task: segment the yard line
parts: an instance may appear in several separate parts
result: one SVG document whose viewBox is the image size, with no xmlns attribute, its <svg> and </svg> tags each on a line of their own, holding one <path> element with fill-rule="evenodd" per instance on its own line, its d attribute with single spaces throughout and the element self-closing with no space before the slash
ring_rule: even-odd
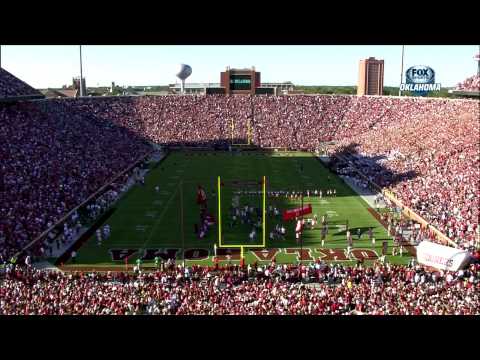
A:
<svg viewBox="0 0 480 360">
<path fill-rule="evenodd" d="M 142 249 L 144 249 L 147 244 L 151 239 L 154 233 L 154 231 L 160 222 L 163 218 L 168 209 L 170 204 L 175 197 L 179 189 L 177 185 L 176 189 L 170 198 L 165 205 L 165 207 L 164 209 L 158 218 L 155 222 L 151 231 L 147 239 L 143 245 L 142 244 Z"/>
</svg>

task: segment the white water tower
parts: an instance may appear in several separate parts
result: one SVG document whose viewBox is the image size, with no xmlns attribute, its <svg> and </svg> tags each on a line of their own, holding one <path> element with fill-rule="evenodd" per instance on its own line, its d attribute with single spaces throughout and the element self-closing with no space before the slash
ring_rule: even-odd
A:
<svg viewBox="0 0 480 360">
<path fill-rule="evenodd" d="M 188 65 L 184 64 L 180 64 L 179 67 L 179 69 L 176 75 L 181 81 L 181 93 L 184 94 L 185 92 L 185 88 L 184 90 L 185 84 L 185 80 L 190 76 L 192 72 L 192 68 Z"/>
</svg>

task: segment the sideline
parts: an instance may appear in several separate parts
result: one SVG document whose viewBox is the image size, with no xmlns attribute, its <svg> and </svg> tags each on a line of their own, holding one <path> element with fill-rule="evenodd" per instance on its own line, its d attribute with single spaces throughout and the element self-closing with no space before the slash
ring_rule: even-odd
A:
<svg viewBox="0 0 480 360">
<path fill-rule="evenodd" d="M 355 180 L 347 176 L 339 174 L 334 174 L 342 179 L 344 183 L 348 185 L 351 189 L 367 203 L 371 208 L 376 209 L 381 208 L 385 208 L 386 206 L 385 202 L 382 200 L 376 204 L 374 200 L 377 195 L 382 195 L 381 192 L 376 192 L 370 189 L 359 186 L 355 181 Z M 315 155 L 322 164 L 326 166 L 330 160 L 330 157 L 326 156 L 321 156 Z"/>
<path fill-rule="evenodd" d="M 109 206 L 109 208 L 91 223 L 88 225 L 83 227 L 77 235 L 72 241 L 65 244 L 58 252 L 61 253 L 55 260 L 55 265 L 59 265 L 62 263 L 66 263 L 70 258 L 72 250 L 78 251 L 81 247 L 95 232 L 113 213 L 114 211 L 114 206 L 128 194 L 136 184 L 133 173 L 125 184 L 125 191 L 121 192 L 116 200 L 113 201 Z M 153 153 L 148 162 L 151 163 L 155 163 L 154 167 L 156 167 L 168 157 L 169 153 L 163 152 L 160 154 Z M 144 176 L 150 171 L 142 168 L 141 175 Z"/>
</svg>

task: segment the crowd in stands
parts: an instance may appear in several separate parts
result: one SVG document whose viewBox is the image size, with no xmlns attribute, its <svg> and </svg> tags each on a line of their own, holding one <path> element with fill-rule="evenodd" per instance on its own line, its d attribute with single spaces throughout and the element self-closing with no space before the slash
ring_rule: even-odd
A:
<svg viewBox="0 0 480 360">
<path fill-rule="evenodd" d="M 5 260 L 54 224 L 140 156 L 149 152 L 151 148 L 143 139 L 133 135 L 127 128 L 115 126 L 110 122 L 97 118 L 93 112 L 84 112 L 69 108 L 66 103 L 53 101 L 36 103 L 22 103 L 0 107 L 0 256 Z M 40 247 L 34 251 L 43 251 Z"/>
<path fill-rule="evenodd" d="M 59 226 L 57 226 L 48 232 L 43 241 L 39 241 L 35 248 L 39 250 L 35 255 L 34 260 L 39 259 L 45 256 L 50 257 L 58 256 L 62 253 L 78 239 L 84 229 L 93 223 L 113 205 L 129 187 L 128 185 L 132 178 L 129 178 L 130 172 L 127 172 L 125 175 L 110 185 L 107 190 L 96 197 L 87 202 L 84 207 L 76 210 Z"/>
<path fill-rule="evenodd" d="M 480 162 L 480 155 L 478 150 L 479 128 L 479 105 L 477 101 L 444 101 L 421 99 L 409 99 L 404 102 L 423 102 L 422 107 L 417 109 L 419 112 L 408 117 L 398 117 L 394 123 L 378 124 L 362 134 L 341 139 L 331 149 L 332 153 L 340 153 L 346 156 L 351 163 L 372 181 L 384 188 L 392 190 L 405 206 L 409 207 L 457 243 L 460 247 L 467 248 L 474 246 L 478 238 Z M 350 144 L 356 144 L 353 149 Z"/>
<path fill-rule="evenodd" d="M 457 90 L 466 91 L 479 92 L 480 90 L 480 75 L 478 74 L 469 77 L 462 82 L 457 84 L 456 89 Z"/>
<path fill-rule="evenodd" d="M 174 96 L 59 99 L 0 106 L 0 253 L 4 258 L 36 237 L 140 156 L 152 150 L 148 142 L 168 145 L 228 145 L 233 137 L 235 141 L 246 141 L 249 128 L 253 143 L 260 146 L 315 151 L 331 140 L 336 142 L 330 148 L 331 154 L 349 150 L 349 157 L 365 174 L 379 185 L 391 189 L 405 205 L 410 207 L 462 246 L 469 247 L 478 232 L 478 208 L 480 159 L 478 154 L 479 110 L 478 101 L 437 99 L 325 95 L 317 96 Z"/>
<path fill-rule="evenodd" d="M 72 273 L 51 272 L 25 267 L 9 265 L 4 273 L 0 275 L 0 315 L 16 314 L 21 315 L 123 315 L 148 314 L 171 315 L 338 315 L 358 314 L 377 315 L 480 315 L 480 265 L 471 264 L 468 269 L 455 272 L 429 271 L 418 265 L 377 265 L 366 268 L 359 264 L 353 266 L 331 265 L 319 262 L 308 265 L 278 265 L 273 262 L 268 265 L 259 266 L 255 264 L 244 267 L 235 266 L 215 267 L 196 266 L 184 268 L 173 264 L 153 272 L 119 273 L 78 272 Z"/>
<path fill-rule="evenodd" d="M 20 80 L 4 69 L 0 67 L 0 100 L 3 98 L 17 97 L 20 96 L 28 96 L 32 95 L 41 96 L 41 93 L 24 82 Z"/>
</svg>

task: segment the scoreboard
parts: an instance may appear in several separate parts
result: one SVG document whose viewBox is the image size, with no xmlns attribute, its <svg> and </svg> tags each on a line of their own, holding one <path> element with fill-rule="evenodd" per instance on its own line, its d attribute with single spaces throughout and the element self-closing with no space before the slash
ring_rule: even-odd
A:
<svg viewBox="0 0 480 360">
<path fill-rule="evenodd" d="M 231 75 L 230 78 L 230 90 L 249 90 L 252 88 L 251 81 L 252 83 L 251 75 Z"/>
<path fill-rule="evenodd" d="M 221 77 L 220 81 L 221 87 L 225 89 L 225 94 L 255 94 L 255 90 L 260 87 L 260 72 L 256 72 L 254 68 L 248 69 L 233 69 L 227 68 L 225 72 L 221 72 Z"/>
</svg>

